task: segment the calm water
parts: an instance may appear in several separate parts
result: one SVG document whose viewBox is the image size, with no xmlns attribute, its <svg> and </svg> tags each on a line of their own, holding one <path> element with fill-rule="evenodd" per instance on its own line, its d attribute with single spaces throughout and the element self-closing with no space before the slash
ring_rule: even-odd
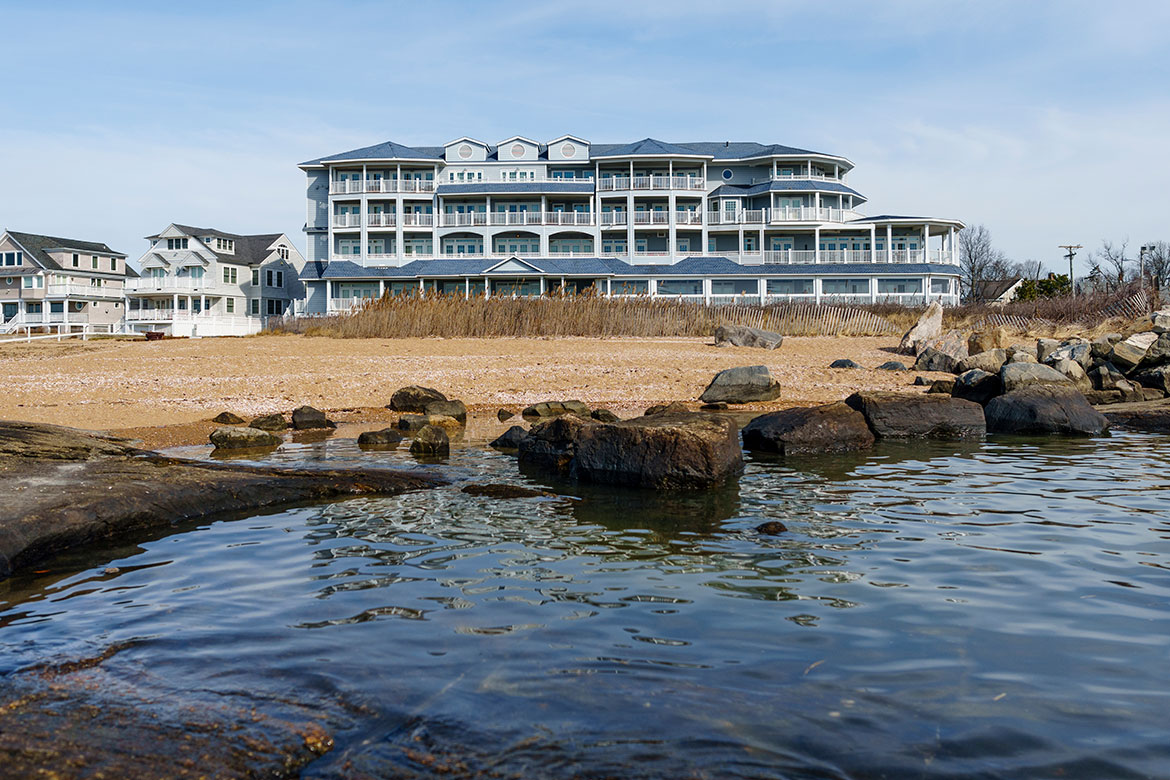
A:
<svg viewBox="0 0 1170 780">
<path fill-rule="evenodd" d="M 387 499 L 360 499 L 181 528 L 163 538 L 77 562 L 70 572 L 13 580 L 0 594 L 0 674 L 51 658 L 85 656 L 116 641 L 137 643 L 105 663 L 110 670 L 205 694 L 245 690 L 262 697 L 317 700 L 338 745 L 304 774 L 331 779 L 354 771 L 427 776 L 413 749 L 457 757 L 472 772 L 535 776 L 870 778 L 1170 778 L 1170 438 L 1121 433 L 1093 442 L 996 439 L 985 444 L 885 447 L 856 457 L 752 462 L 738 486 L 698 497 L 557 487 L 577 500 L 488 500 L 459 493 L 466 480 L 538 483 L 517 473 L 514 459 L 476 447 L 457 451 L 445 468 L 458 482 L 451 488 Z M 274 459 L 416 466 L 406 453 L 361 454 L 349 440 L 294 447 Z M 775 538 L 751 530 L 765 519 L 781 519 L 790 532 Z"/>
</svg>

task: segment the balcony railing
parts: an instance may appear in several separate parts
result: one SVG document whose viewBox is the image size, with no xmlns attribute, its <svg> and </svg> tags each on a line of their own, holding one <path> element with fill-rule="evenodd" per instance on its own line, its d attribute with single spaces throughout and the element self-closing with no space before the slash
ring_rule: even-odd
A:
<svg viewBox="0 0 1170 780">
<path fill-rule="evenodd" d="M 356 213 L 347 213 L 343 214 L 333 214 L 333 228 L 347 228 L 349 227 L 356 228 L 360 227 L 360 214 Z"/>
<path fill-rule="evenodd" d="M 402 223 L 403 227 L 432 227 L 434 224 L 434 214 L 430 213 L 408 213 L 403 214 Z"/>
<path fill-rule="evenodd" d="M 107 287 L 103 286 L 93 286 L 88 284 L 70 283 L 51 284 L 46 287 L 46 297 L 52 298 L 59 297 L 69 297 L 115 299 L 123 299 L 123 289 L 121 285 Z"/>
<path fill-rule="evenodd" d="M 615 176 L 598 179 L 597 189 L 599 192 L 612 191 L 639 190 L 676 190 L 705 191 L 707 187 L 706 183 L 700 176 L 669 176 L 656 175 L 652 176 Z"/>
<path fill-rule="evenodd" d="M 125 287 L 126 293 L 136 293 L 140 294 L 149 293 L 220 293 L 224 290 L 214 276 L 205 276 L 201 278 L 191 277 L 146 277 L 126 280 Z"/>
<path fill-rule="evenodd" d="M 161 322 L 186 321 L 228 323 L 234 322 L 239 323 L 246 322 L 250 317 L 246 314 L 235 313 L 228 314 L 211 310 L 195 312 L 188 309 L 168 309 L 132 309 L 127 311 L 125 315 L 127 322 Z"/>
<path fill-rule="evenodd" d="M 368 227 L 394 227 L 396 223 L 396 215 L 392 212 L 383 212 L 379 213 L 368 213 L 366 223 Z"/>
<path fill-rule="evenodd" d="M 369 193 L 373 194 L 384 193 L 388 194 L 399 193 L 434 193 L 436 181 L 420 179 L 368 179 L 364 181 L 357 179 L 347 179 L 345 180 L 332 180 L 330 186 L 330 194 L 336 195 Z"/>
<path fill-rule="evenodd" d="M 473 212 L 440 214 L 440 227 L 532 226 L 590 226 L 594 224 L 594 216 L 592 212 L 547 212 L 533 211 L 511 212 L 483 212 Z"/>
</svg>

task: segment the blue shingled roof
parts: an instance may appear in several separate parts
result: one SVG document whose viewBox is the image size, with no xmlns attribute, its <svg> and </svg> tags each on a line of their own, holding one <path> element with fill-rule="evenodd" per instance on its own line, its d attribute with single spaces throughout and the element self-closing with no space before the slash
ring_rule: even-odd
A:
<svg viewBox="0 0 1170 780">
<path fill-rule="evenodd" d="M 593 181 L 560 180 L 540 182 L 502 182 L 462 183 L 441 183 L 436 186 L 437 194 L 447 195 L 464 194 L 514 193 L 593 193 L 595 188 Z"/>
<path fill-rule="evenodd" d="M 790 180 L 763 182 L 751 185 L 723 184 L 709 194 L 713 197 L 735 197 L 756 195 L 772 191 L 779 192 L 812 191 L 830 192 L 850 194 L 862 199 L 867 200 L 858 191 L 838 182 L 815 180 L 805 180 L 796 179 Z"/>
<path fill-rule="evenodd" d="M 884 263 L 765 265 L 744 265 L 721 256 L 692 256 L 670 265 L 635 265 L 611 258 L 562 258 L 558 257 L 516 258 L 548 276 L 602 276 L 633 277 L 764 276 L 854 274 L 878 275 L 931 274 L 958 275 L 958 266 L 927 263 L 892 264 Z M 362 267 L 350 261 L 315 262 L 306 264 L 299 277 L 306 281 L 325 279 L 360 279 L 481 276 L 489 269 L 505 261 L 499 258 L 452 258 L 416 260 L 399 267 Z"/>
<path fill-rule="evenodd" d="M 618 156 L 641 156 L 661 155 L 710 156 L 701 152 L 697 152 L 692 149 L 650 138 L 642 140 L 627 144 L 615 146 L 608 146 L 604 152 L 598 153 L 598 146 L 591 147 L 591 158 Z"/>
<path fill-rule="evenodd" d="M 410 147 L 391 141 L 387 141 L 382 143 L 320 158 L 304 162 L 299 165 L 319 165 L 323 160 L 376 159 L 442 159 L 445 152 L 444 147 Z"/>
</svg>

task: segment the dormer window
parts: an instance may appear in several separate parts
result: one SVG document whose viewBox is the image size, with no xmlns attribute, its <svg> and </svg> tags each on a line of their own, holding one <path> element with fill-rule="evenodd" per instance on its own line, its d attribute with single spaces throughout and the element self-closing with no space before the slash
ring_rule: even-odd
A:
<svg viewBox="0 0 1170 780">
<path fill-rule="evenodd" d="M 230 239 L 216 237 L 215 242 L 215 247 L 216 251 L 220 251 L 228 253 L 234 253 L 234 240 Z"/>
<path fill-rule="evenodd" d="M 21 252 L 5 252 L 0 259 L 2 259 L 2 264 L 6 266 L 20 266 L 23 264 Z"/>
<path fill-rule="evenodd" d="M 188 249 L 188 239 L 184 237 L 185 238 L 167 238 L 167 250 L 172 251 L 184 250 Z"/>
<path fill-rule="evenodd" d="M 75 253 L 72 256 L 72 267 L 77 268 L 79 267 L 79 254 Z"/>
<path fill-rule="evenodd" d="M 282 245 L 277 247 L 277 253 L 279 258 L 286 261 L 290 258 L 290 253 L 288 248 Z"/>
</svg>

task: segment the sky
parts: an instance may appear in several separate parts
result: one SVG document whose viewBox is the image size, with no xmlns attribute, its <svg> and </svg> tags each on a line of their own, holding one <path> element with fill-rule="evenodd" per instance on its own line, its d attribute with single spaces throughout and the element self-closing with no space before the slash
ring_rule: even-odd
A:
<svg viewBox="0 0 1170 780">
<path fill-rule="evenodd" d="M 652 138 L 675 142 L 732 140 L 783 144 L 846 156 L 856 165 L 849 182 L 869 198 L 863 212 L 949 217 L 986 226 L 1007 256 L 1063 269 L 1061 244 L 1084 244 L 1077 266 L 1105 239 L 1137 245 L 1170 238 L 1165 184 L 1170 180 L 1170 2 L 867 0 L 740 2 L 442 2 L 92 2 L 0 0 L 5 65 L 0 74 L 5 119 L 0 123 L 0 227 L 103 242 L 135 259 L 148 248 L 143 238 L 177 222 L 241 233 L 285 232 L 304 249 L 305 179 L 296 163 L 388 140 L 410 145 L 439 145 L 465 134 L 492 143 L 516 134 L 544 141 L 569 133 L 600 144 Z"/>
</svg>

